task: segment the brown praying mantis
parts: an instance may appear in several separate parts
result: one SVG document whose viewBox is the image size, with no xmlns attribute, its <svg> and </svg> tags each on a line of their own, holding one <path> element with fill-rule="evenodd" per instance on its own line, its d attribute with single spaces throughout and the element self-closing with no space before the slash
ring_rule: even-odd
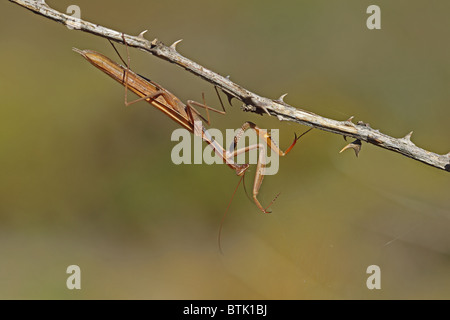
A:
<svg viewBox="0 0 450 320">
<path fill-rule="evenodd" d="M 263 213 L 268 213 L 267 209 L 272 204 L 275 199 L 265 208 L 262 206 L 257 198 L 264 176 L 264 158 L 266 154 L 264 145 L 260 143 L 244 147 L 236 150 L 238 140 L 247 129 L 253 129 L 266 144 L 270 148 L 280 156 L 284 156 L 290 152 L 296 143 L 298 139 L 308 131 L 299 136 L 295 135 L 295 139 L 286 151 L 280 150 L 267 132 L 258 128 L 253 122 L 245 122 L 238 133 L 234 136 L 234 142 L 229 151 L 225 150 L 222 146 L 213 139 L 204 126 L 203 121 L 210 125 L 209 111 L 225 114 L 225 109 L 217 89 L 215 88 L 222 106 L 223 111 L 212 108 L 206 105 L 204 101 L 200 103 L 190 100 L 185 104 L 173 94 L 158 84 L 134 72 L 129 68 L 130 60 L 125 39 L 123 39 L 127 49 L 128 61 L 127 63 L 119 56 L 126 66 L 122 66 L 103 55 L 97 52 L 90 50 L 82 50 L 73 48 L 74 51 L 80 54 L 89 62 L 125 87 L 125 105 L 128 106 L 137 102 L 144 100 L 156 108 L 164 113 L 181 126 L 195 135 L 200 136 L 229 167 L 235 171 L 237 175 L 243 177 L 249 167 L 249 163 L 243 164 L 236 164 L 233 159 L 238 155 L 254 149 L 259 149 L 259 154 L 254 181 L 252 194 L 254 203 Z M 129 89 L 140 98 L 128 103 L 127 95 Z M 194 107 L 202 108 L 206 110 L 207 119 L 204 118 Z M 113 44 L 114 49 L 118 54 L 117 50 Z"/>
</svg>

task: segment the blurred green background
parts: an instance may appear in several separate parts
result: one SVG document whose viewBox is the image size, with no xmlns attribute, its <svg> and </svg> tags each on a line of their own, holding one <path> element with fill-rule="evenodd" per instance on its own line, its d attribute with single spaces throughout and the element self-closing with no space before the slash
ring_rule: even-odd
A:
<svg viewBox="0 0 450 320">
<path fill-rule="evenodd" d="M 280 173 L 265 179 L 259 198 L 265 204 L 281 191 L 270 215 L 261 214 L 240 188 L 224 221 L 222 237 L 223 255 L 219 252 L 217 241 L 218 227 L 239 178 L 224 165 L 173 165 L 169 154 L 176 143 L 169 140 L 177 124 L 144 103 L 125 108 L 122 87 L 83 60 L 70 48 L 95 49 L 117 60 L 107 40 L 69 29 L 7 1 L 0 2 L 0 96 L 0 299 L 18 299 L 393 299 L 450 299 L 450 174 L 366 143 L 357 159 L 352 151 L 337 153 L 346 143 L 340 136 L 314 130 L 303 138 L 288 157 L 280 159 Z M 353 116 L 390 135 L 398 138 L 413 130 L 412 142 L 438 154 L 449 153 L 450 81 L 450 1 L 375 1 L 381 7 L 382 30 L 366 29 L 366 8 L 375 2 L 358 0 L 336 1 L 234 1 L 120 1 L 47 1 L 50 6 L 64 12 L 69 5 L 79 5 L 83 19 L 134 35 L 148 28 L 147 39 L 157 38 L 167 44 L 184 38 L 178 49 L 184 55 L 263 96 L 276 98 L 288 91 L 287 103 L 340 121 Z M 178 67 L 137 50 L 130 50 L 133 68 L 169 89 L 183 100 L 200 100 L 203 91 L 209 105 L 219 106 L 212 86 Z M 243 113 L 235 100 L 225 116 L 213 115 L 213 128 L 239 128 L 244 121 L 253 121 L 261 127 L 280 129 L 282 148 L 288 147 L 294 135 L 307 129 L 299 125 L 279 122 L 276 118 Z M 81 266 L 81 291 L 66 289 L 66 267 L 73 264 Z M 366 289 L 366 268 L 373 264 L 381 267 L 381 290 Z M 253 177 L 247 176 L 248 189 Z"/>
</svg>

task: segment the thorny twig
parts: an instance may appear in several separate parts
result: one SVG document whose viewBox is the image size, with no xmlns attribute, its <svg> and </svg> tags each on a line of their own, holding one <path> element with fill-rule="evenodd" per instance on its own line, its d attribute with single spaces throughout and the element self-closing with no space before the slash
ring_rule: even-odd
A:
<svg viewBox="0 0 450 320">
<path fill-rule="evenodd" d="M 352 121 L 352 117 L 345 121 L 339 121 L 323 117 L 310 112 L 292 107 L 283 101 L 284 95 L 276 100 L 266 98 L 249 91 L 233 82 L 229 79 L 218 74 L 179 54 L 176 50 L 177 41 L 170 46 L 165 45 L 157 39 L 150 41 L 144 38 L 144 32 L 135 37 L 85 21 L 81 19 L 64 14 L 49 7 L 44 0 L 9 0 L 36 13 L 61 23 L 74 29 L 83 31 L 121 43 L 125 40 L 129 46 L 135 47 L 148 52 L 158 57 L 178 65 L 220 88 L 226 93 L 229 99 L 234 98 L 238 99 L 244 103 L 244 110 L 259 113 L 265 113 L 274 116 L 281 120 L 294 122 L 344 136 L 356 139 L 341 151 L 348 148 L 353 148 L 357 154 L 360 149 L 362 141 L 390 150 L 437 168 L 450 172 L 450 153 L 443 155 L 430 152 L 416 146 L 411 140 L 412 131 L 402 138 L 394 138 L 384 134 L 360 121 L 356 125 Z"/>
</svg>

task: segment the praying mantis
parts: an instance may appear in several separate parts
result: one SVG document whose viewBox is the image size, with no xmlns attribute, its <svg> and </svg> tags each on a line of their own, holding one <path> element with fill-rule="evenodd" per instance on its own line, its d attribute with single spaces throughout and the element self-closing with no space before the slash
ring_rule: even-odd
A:
<svg viewBox="0 0 450 320">
<path fill-rule="evenodd" d="M 298 137 L 296 135 L 291 145 L 283 152 L 275 143 L 267 132 L 261 129 L 251 122 L 245 122 L 238 133 L 234 136 L 234 143 L 228 151 L 213 139 L 203 124 L 203 121 L 210 125 L 209 111 L 225 114 L 225 110 L 216 86 L 215 88 L 222 106 L 223 111 L 212 108 L 203 103 L 196 102 L 192 100 L 188 100 L 185 104 L 176 96 L 158 84 L 134 72 L 129 68 L 130 60 L 125 39 L 123 39 L 126 46 L 128 62 L 123 60 L 113 44 L 114 49 L 118 54 L 125 66 L 118 64 L 104 55 L 92 50 L 81 50 L 73 47 L 73 50 L 83 56 L 86 60 L 125 87 L 125 105 L 128 106 L 140 101 L 146 101 L 154 107 L 162 112 L 181 126 L 197 136 L 201 137 L 203 141 L 210 145 L 216 154 L 239 176 L 243 177 L 249 167 L 249 163 L 241 164 L 237 164 L 233 159 L 238 155 L 254 149 L 259 149 L 259 154 L 254 181 L 252 193 L 253 201 L 260 210 L 265 213 L 269 213 L 268 208 L 276 198 L 265 208 L 262 206 L 257 197 L 264 177 L 264 158 L 266 154 L 264 145 L 260 143 L 247 146 L 236 150 L 237 143 L 243 132 L 249 129 L 253 129 L 266 144 L 270 148 L 280 156 L 285 156 L 290 152 L 298 140 L 304 133 Z M 136 94 L 139 98 L 128 103 L 127 92 L 129 90 Z M 207 119 L 204 118 L 194 107 L 202 108 L 206 110 Z"/>
</svg>

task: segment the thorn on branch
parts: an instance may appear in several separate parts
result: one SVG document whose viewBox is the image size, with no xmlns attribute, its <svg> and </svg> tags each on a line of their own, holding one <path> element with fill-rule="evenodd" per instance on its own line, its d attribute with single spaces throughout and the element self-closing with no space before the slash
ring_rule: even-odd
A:
<svg viewBox="0 0 450 320">
<path fill-rule="evenodd" d="M 175 41 L 171 46 L 170 44 L 170 48 L 171 48 L 176 51 L 177 51 L 176 48 L 176 47 L 178 44 L 179 43 L 184 39 L 182 39 Z"/>
<path fill-rule="evenodd" d="M 141 39 L 145 40 L 144 36 L 147 31 L 148 33 L 148 30 L 145 30 L 141 32 L 137 37 Z"/>
<path fill-rule="evenodd" d="M 404 140 L 407 142 L 411 142 L 412 144 L 411 137 L 413 133 L 413 131 L 412 131 L 406 135 L 404 135 L 406 136 L 401 139 Z"/>
<path fill-rule="evenodd" d="M 232 99 L 234 98 L 238 98 L 235 95 L 223 88 L 219 87 L 216 87 L 221 91 L 227 96 L 227 100 L 228 100 L 230 107 L 232 104 Z M 229 75 L 225 78 L 229 79 L 230 77 Z"/>
<path fill-rule="evenodd" d="M 371 128 L 369 123 L 366 123 L 362 121 L 358 121 L 357 124 L 358 125 L 364 126 L 370 128 Z"/>
<path fill-rule="evenodd" d="M 347 145 L 343 148 L 341 149 L 339 153 L 341 153 L 346 150 L 351 148 L 354 149 L 356 157 L 358 157 L 360 151 L 362 146 L 361 140 L 357 139 Z"/>
<path fill-rule="evenodd" d="M 256 107 L 258 109 L 254 112 L 261 114 L 265 113 L 271 116 L 266 106 L 271 106 L 266 102 L 262 101 L 257 98 L 253 97 L 249 97 L 251 98 L 245 100 L 250 101 L 247 103 L 244 99 L 244 103 L 246 104 L 250 104 Z"/>
<path fill-rule="evenodd" d="M 282 95 L 276 100 L 274 101 L 280 102 L 284 102 L 284 98 L 286 97 L 288 93 L 286 93 Z"/>
<path fill-rule="evenodd" d="M 158 41 L 159 42 L 157 38 L 155 38 L 155 39 L 151 41 L 151 48 L 153 48 L 158 45 Z"/>
<path fill-rule="evenodd" d="M 354 117 L 355 116 L 352 116 L 345 121 L 344 122 L 345 125 L 348 126 L 355 127 L 355 125 L 352 121 Z M 344 135 L 344 139 L 346 139 L 345 137 Z"/>
</svg>

